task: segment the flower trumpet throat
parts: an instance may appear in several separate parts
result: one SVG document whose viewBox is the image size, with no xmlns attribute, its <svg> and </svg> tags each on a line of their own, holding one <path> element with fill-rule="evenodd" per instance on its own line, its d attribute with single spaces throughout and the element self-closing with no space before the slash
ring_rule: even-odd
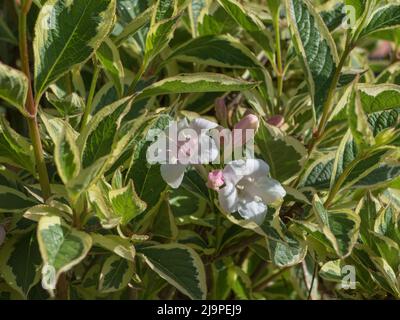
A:
<svg viewBox="0 0 400 320">
<path fill-rule="evenodd" d="M 230 213 L 238 212 L 242 218 L 256 222 L 258 224 L 262 224 L 267 213 L 268 205 L 282 199 L 287 193 L 279 182 L 269 177 L 269 166 L 263 160 L 255 159 L 247 159 L 245 160 L 236 160 L 227 164 L 223 171 L 223 178 L 225 186 L 218 191 L 219 198 L 219 202 L 223 209 Z"/>
</svg>

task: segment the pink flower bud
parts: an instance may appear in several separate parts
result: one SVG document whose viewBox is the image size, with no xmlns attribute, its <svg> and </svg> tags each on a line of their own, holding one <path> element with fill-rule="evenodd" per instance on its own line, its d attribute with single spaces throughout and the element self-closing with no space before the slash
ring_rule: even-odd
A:
<svg viewBox="0 0 400 320">
<path fill-rule="evenodd" d="M 391 42 L 387 41 L 379 41 L 376 49 L 371 53 L 370 58 L 373 59 L 383 59 L 391 55 L 393 51 Z"/>
<path fill-rule="evenodd" d="M 285 121 L 283 116 L 281 115 L 275 115 L 271 117 L 267 120 L 267 123 L 271 125 L 279 128 L 280 127 L 284 124 Z"/>
<path fill-rule="evenodd" d="M 259 125 L 259 121 L 258 117 L 253 114 L 249 114 L 244 117 L 234 126 L 233 130 L 233 134 L 234 146 L 240 146 L 245 144 L 254 137 L 255 133 L 257 130 Z"/>
<path fill-rule="evenodd" d="M 0 227 L 0 247 L 4 241 L 6 236 L 6 232 L 3 226 L 1 224 Z"/>
<path fill-rule="evenodd" d="M 208 175 L 207 187 L 214 190 L 218 191 L 220 187 L 224 185 L 224 181 L 223 174 L 222 170 L 212 170 Z"/>
</svg>

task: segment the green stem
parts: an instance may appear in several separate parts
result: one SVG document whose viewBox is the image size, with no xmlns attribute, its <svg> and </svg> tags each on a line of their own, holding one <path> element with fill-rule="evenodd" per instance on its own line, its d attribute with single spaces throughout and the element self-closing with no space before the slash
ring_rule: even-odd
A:
<svg viewBox="0 0 400 320">
<path fill-rule="evenodd" d="M 338 84 L 341 72 L 342 69 L 344 65 L 351 50 L 351 48 L 347 46 L 342 56 L 333 78 L 330 89 L 328 95 L 328 96 L 323 107 L 323 113 L 318 129 L 317 133 L 317 137 L 321 135 L 325 129 L 326 124 L 328 120 L 333 102 L 334 95 Z"/>
<path fill-rule="evenodd" d="M 134 94 L 135 92 L 136 87 L 138 82 L 145 72 L 147 67 L 147 62 L 144 61 L 141 66 L 137 73 L 136 74 L 134 79 L 127 92 L 127 94 L 128 96 Z"/>
<path fill-rule="evenodd" d="M 324 204 L 325 208 L 329 208 L 336 196 L 339 191 L 340 191 L 341 187 L 350 173 L 358 162 L 359 161 L 354 161 L 348 165 L 338 179 L 331 190 L 330 191 L 327 199 Z"/>
<path fill-rule="evenodd" d="M 328 94 L 327 98 L 323 106 L 323 113 L 317 130 L 314 135 L 314 137 L 310 144 L 308 149 L 309 153 L 311 153 L 320 140 L 323 135 L 325 128 L 330 116 L 336 90 L 340 77 L 341 72 L 348 57 L 353 48 L 353 46 L 349 40 L 346 42 L 346 46 L 339 63 L 337 67 L 333 78 L 331 84 Z"/>
<path fill-rule="evenodd" d="M 100 69 L 96 61 L 94 61 L 94 71 L 93 75 L 90 89 L 85 109 L 84 114 L 81 121 L 81 127 L 80 131 L 82 132 L 83 130 L 86 126 L 88 122 L 89 117 L 92 111 L 93 101 L 94 96 L 99 75 Z"/>
<path fill-rule="evenodd" d="M 28 94 L 26 104 L 26 109 L 29 114 L 27 118 L 30 138 L 32 142 L 34 152 L 35 160 L 42 192 L 43 198 L 45 201 L 50 197 L 51 193 L 49 178 L 45 161 L 37 119 L 37 105 L 34 101 L 33 93 L 31 83 L 27 35 L 27 16 L 32 4 L 32 0 L 26 0 L 22 5 L 19 17 L 19 47 L 22 66 L 22 70 L 28 78 Z"/>
<path fill-rule="evenodd" d="M 51 195 L 51 191 L 48 173 L 44 157 L 42 144 L 41 141 L 39 129 L 36 116 L 35 118 L 27 118 L 29 128 L 29 132 L 33 147 L 39 179 L 40 184 L 44 200 L 46 201 Z"/>
<path fill-rule="evenodd" d="M 259 292 L 264 290 L 269 286 L 271 282 L 281 275 L 287 270 L 288 270 L 288 267 L 284 267 L 280 269 L 278 269 L 266 278 L 262 283 L 258 284 L 253 288 L 253 292 Z"/>
<path fill-rule="evenodd" d="M 276 112 L 279 113 L 280 111 L 280 107 L 281 99 L 283 91 L 283 80 L 284 70 L 282 61 L 281 40 L 280 30 L 279 11 L 278 11 L 274 18 L 275 39 L 276 43 L 276 53 L 277 75 L 277 108 Z"/>
</svg>

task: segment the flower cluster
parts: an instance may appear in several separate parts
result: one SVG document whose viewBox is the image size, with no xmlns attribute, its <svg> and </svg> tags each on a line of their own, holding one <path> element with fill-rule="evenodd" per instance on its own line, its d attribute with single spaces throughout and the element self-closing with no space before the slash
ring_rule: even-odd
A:
<svg viewBox="0 0 400 320">
<path fill-rule="evenodd" d="M 233 131 L 228 133 L 216 123 L 201 118 L 188 122 L 185 118 L 178 123 L 173 122 L 165 131 L 158 135 L 157 139 L 147 150 L 147 160 L 151 163 L 161 163 L 161 174 L 164 180 L 173 188 L 178 188 L 182 183 L 187 165 L 206 165 L 211 163 L 215 164 L 222 149 L 232 151 L 244 146 L 252 140 L 258 127 L 258 118 L 250 113 L 235 125 Z M 242 218 L 261 224 L 266 216 L 268 205 L 283 198 L 287 194 L 280 183 L 269 176 L 269 166 L 263 160 L 251 158 L 247 154 L 246 158 L 237 159 L 227 162 L 224 168 L 211 170 L 208 175 L 207 187 L 218 192 L 219 203 L 223 210 L 230 213 L 238 212 Z M 218 133 L 224 132 L 223 136 L 210 131 L 214 129 Z"/>
</svg>

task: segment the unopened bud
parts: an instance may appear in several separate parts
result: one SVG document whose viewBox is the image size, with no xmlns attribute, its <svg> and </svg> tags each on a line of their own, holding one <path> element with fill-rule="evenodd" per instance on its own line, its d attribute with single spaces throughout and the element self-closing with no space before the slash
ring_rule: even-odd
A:
<svg viewBox="0 0 400 320">
<path fill-rule="evenodd" d="M 234 146 L 237 147 L 245 144 L 253 138 L 257 130 L 259 125 L 259 121 L 258 117 L 253 114 L 249 114 L 243 118 L 234 126 L 233 133 Z"/>
<path fill-rule="evenodd" d="M 271 125 L 279 128 L 280 127 L 284 124 L 285 121 L 283 116 L 281 115 L 275 115 L 271 117 L 267 120 L 267 123 Z"/>
<path fill-rule="evenodd" d="M 259 124 L 259 120 L 257 116 L 253 114 L 248 114 L 248 115 L 241 119 L 234 127 L 234 129 L 242 130 L 251 129 L 255 131 L 257 130 Z"/>
<path fill-rule="evenodd" d="M 224 185 L 224 181 L 223 174 L 222 170 L 212 170 L 208 175 L 207 187 L 213 190 L 214 190 L 218 191 L 220 187 Z"/>
</svg>

